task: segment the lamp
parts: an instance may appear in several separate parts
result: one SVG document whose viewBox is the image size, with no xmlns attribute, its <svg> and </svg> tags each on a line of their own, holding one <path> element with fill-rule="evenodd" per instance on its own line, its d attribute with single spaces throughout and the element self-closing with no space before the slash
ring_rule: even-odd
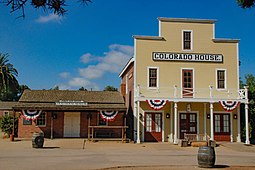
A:
<svg viewBox="0 0 255 170">
<path fill-rule="evenodd" d="M 210 114 L 207 114 L 207 119 L 210 119 Z"/>
<path fill-rule="evenodd" d="M 233 117 L 235 119 L 237 119 L 237 114 L 234 114 Z"/>
<path fill-rule="evenodd" d="M 187 112 L 191 112 L 191 104 L 189 102 L 186 106 L 186 110 Z"/>
<path fill-rule="evenodd" d="M 169 119 L 170 117 L 170 113 L 166 113 L 166 118 Z"/>
</svg>

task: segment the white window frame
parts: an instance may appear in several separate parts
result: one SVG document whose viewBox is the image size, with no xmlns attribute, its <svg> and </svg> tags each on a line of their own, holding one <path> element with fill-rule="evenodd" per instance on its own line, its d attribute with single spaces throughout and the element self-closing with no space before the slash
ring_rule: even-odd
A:
<svg viewBox="0 0 255 170">
<path fill-rule="evenodd" d="M 227 70 L 226 69 L 222 69 L 218 68 L 218 70 L 217 68 L 215 74 L 216 82 L 216 86 L 215 86 L 217 90 L 226 90 L 227 88 Z M 224 88 L 219 88 L 218 85 L 218 71 L 224 71 Z"/>
<path fill-rule="evenodd" d="M 147 88 L 150 89 L 158 89 L 159 87 L 159 67 L 147 67 Z M 157 71 L 157 78 L 156 87 L 150 87 L 149 84 L 149 70 L 151 69 L 156 69 Z"/>
<path fill-rule="evenodd" d="M 182 98 L 183 96 L 183 92 L 182 94 L 183 86 L 183 74 L 182 76 L 183 70 L 192 70 L 193 76 L 192 74 L 193 78 L 192 76 L 193 83 L 192 81 L 193 89 L 193 98 L 195 98 L 195 69 L 193 68 L 181 68 L 180 79 L 181 94 Z"/>
<path fill-rule="evenodd" d="M 37 120 L 36 118 L 36 123 L 35 121 L 37 127 L 46 127 L 47 125 L 47 112 L 43 112 L 40 114 L 45 113 L 45 124 L 43 125 L 39 125 L 37 124 Z M 38 117 L 39 118 L 41 115 Z"/>
<path fill-rule="evenodd" d="M 8 111 L 4 111 L 3 114 L 3 116 L 10 116 L 10 112 Z"/>
<path fill-rule="evenodd" d="M 182 37 L 181 35 L 182 39 L 181 42 L 182 40 L 182 50 L 185 51 L 192 51 L 193 49 L 193 30 L 182 30 Z M 191 36 L 191 40 L 190 49 L 184 49 L 184 32 L 190 32 Z"/>
</svg>

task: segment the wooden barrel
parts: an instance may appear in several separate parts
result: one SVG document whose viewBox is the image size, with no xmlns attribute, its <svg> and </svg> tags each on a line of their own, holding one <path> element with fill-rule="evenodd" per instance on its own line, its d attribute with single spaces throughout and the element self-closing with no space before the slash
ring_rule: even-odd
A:
<svg viewBox="0 0 255 170">
<path fill-rule="evenodd" d="M 198 161 L 198 166 L 204 168 L 210 168 L 214 166 L 216 158 L 214 147 L 208 146 L 202 146 L 200 147 L 199 148 L 197 157 Z"/>
<path fill-rule="evenodd" d="M 32 138 L 32 147 L 35 148 L 42 148 L 44 143 L 44 134 L 41 132 L 37 133 L 39 132 L 34 132 Z"/>
</svg>

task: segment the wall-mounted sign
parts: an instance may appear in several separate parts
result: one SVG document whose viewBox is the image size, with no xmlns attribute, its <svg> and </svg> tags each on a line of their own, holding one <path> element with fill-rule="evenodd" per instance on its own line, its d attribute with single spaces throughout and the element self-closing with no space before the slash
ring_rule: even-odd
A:
<svg viewBox="0 0 255 170">
<path fill-rule="evenodd" d="M 223 55 L 221 54 L 205 54 L 187 53 L 180 53 L 162 52 L 153 52 L 152 55 L 152 59 L 155 61 L 175 61 L 192 62 L 210 62 L 223 63 Z"/>
<path fill-rule="evenodd" d="M 56 105 L 65 105 L 80 106 L 86 106 L 89 104 L 87 102 L 81 101 L 66 100 L 61 100 L 58 102 L 56 102 Z"/>
</svg>

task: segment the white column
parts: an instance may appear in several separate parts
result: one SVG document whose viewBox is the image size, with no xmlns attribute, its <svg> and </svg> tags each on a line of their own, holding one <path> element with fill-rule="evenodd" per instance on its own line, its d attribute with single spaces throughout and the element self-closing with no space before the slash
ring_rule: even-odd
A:
<svg viewBox="0 0 255 170">
<path fill-rule="evenodd" d="M 175 101 L 174 106 L 174 144 L 178 144 L 177 134 L 178 132 L 178 125 L 177 127 L 178 121 L 177 123 L 178 119 L 177 108 L 177 104 Z"/>
<path fill-rule="evenodd" d="M 207 133 L 207 118 L 206 107 L 206 103 L 204 103 L 204 133 L 205 137 Z"/>
<path fill-rule="evenodd" d="M 210 132 L 211 137 L 210 135 L 212 141 L 213 139 L 214 141 L 214 124 L 213 109 L 213 103 L 210 103 L 210 126 L 211 130 L 210 128 L 211 134 Z"/>
<path fill-rule="evenodd" d="M 169 142 L 172 143 L 173 143 L 174 139 L 173 138 L 173 104 L 171 101 L 170 108 L 170 131 Z"/>
<path fill-rule="evenodd" d="M 138 120 L 137 114 L 138 110 L 137 112 L 137 101 L 135 101 L 134 104 L 134 114 L 133 112 L 134 120 L 133 121 L 134 125 L 134 129 L 133 133 L 134 137 L 134 141 L 137 141 L 137 132 L 136 134 L 137 128 L 137 118 Z"/>
<path fill-rule="evenodd" d="M 245 103 L 245 117 L 246 131 L 246 142 L 244 143 L 249 144 L 250 144 L 249 137 L 249 129 L 248 114 L 248 103 Z"/>
<path fill-rule="evenodd" d="M 241 132 L 240 119 L 240 106 L 238 106 L 237 111 L 237 129 L 238 131 L 237 142 L 241 142 Z"/>
<path fill-rule="evenodd" d="M 137 143 L 140 143 L 140 101 L 137 101 Z"/>
<path fill-rule="evenodd" d="M 230 142 L 233 142 L 233 113 L 230 113 L 230 129 L 231 127 L 230 132 Z"/>
</svg>

